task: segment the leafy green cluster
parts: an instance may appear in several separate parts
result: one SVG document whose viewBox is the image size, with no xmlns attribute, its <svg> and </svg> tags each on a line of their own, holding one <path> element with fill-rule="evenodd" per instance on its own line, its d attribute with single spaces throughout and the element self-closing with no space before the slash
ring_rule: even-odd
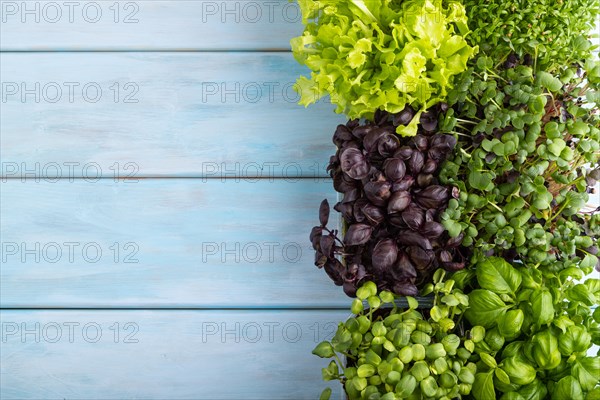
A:
<svg viewBox="0 0 600 400">
<path fill-rule="evenodd" d="M 464 7 L 460 2 L 451 0 L 299 0 L 305 26 L 304 34 L 291 41 L 294 56 L 299 62 L 308 66 L 312 72 L 310 78 L 300 77 L 295 88 L 301 95 L 301 104 L 308 105 L 329 94 L 332 102 L 337 105 L 337 112 L 346 114 L 351 118 L 365 117 L 373 120 L 375 111 L 382 110 L 399 114 L 408 104 L 416 110 L 423 110 L 445 99 L 455 77 L 466 70 L 468 61 L 476 51 L 476 46 L 469 46 L 464 36 L 469 33 Z M 417 124 L 411 124 L 413 131 L 402 125 L 398 128 L 400 134 L 415 135 Z"/>
<path fill-rule="evenodd" d="M 600 0 L 537 0 L 521 1 L 489 0 L 465 0 L 464 3 L 472 32 L 469 41 L 480 45 L 481 52 L 499 63 L 504 62 L 510 55 L 515 54 L 520 57 L 532 56 L 536 61 L 537 67 L 550 72 L 561 71 L 571 66 L 572 61 L 587 59 L 589 33 L 593 28 L 600 10 Z"/>
<path fill-rule="evenodd" d="M 370 281 L 358 289 L 352 308 L 354 315 L 344 323 L 340 323 L 333 340 L 320 343 L 312 353 L 323 358 L 333 358 L 328 367 L 323 369 L 323 380 L 341 380 L 350 400 L 359 399 L 385 400 L 430 398 L 435 399 L 460 399 L 470 395 L 477 371 L 476 365 L 468 361 L 472 356 L 473 348 L 467 350 L 468 342 L 460 337 L 460 332 L 453 319 L 462 314 L 468 303 L 468 297 L 454 287 L 454 280 L 444 280 L 444 270 L 437 270 L 431 290 L 435 294 L 434 301 L 439 314 L 427 319 L 418 309 L 419 305 L 416 299 L 407 296 L 408 305 L 406 309 L 398 307 L 395 296 L 391 292 L 383 291 L 378 294 L 376 285 Z M 329 399 L 331 389 L 326 389 L 320 398 Z M 368 301 L 369 308 L 365 311 L 362 300 Z M 340 355 L 346 358 L 347 363 L 343 362 Z"/>
<path fill-rule="evenodd" d="M 550 398 L 554 400 L 573 399 L 600 399 L 600 358 L 587 355 L 592 345 L 600 345 L 600 309 L 591 307 L 600 303 L 600 279 L 588 279 L 582 284 L 583 272 L 575 266 L 555 273 L 517 264 L 512 265 L 500 258 L 489 258 L 481 257 L 474 270 L 466 270 L 456 273 L 453 277 L 460 288 L 469 291 L 469 306 L 464 315 L 473 327 L 470 332 L 471 343 L 465 342 L 465 347 L 474 353 L 468 360 L 477 364 L 477 372 L 472 394 L 476 400 L 488 400 L 497 398 L 514 400 Z"/>
<path fill-rule="evenodd" d="M 564 70 L 558 77 L 515 59 L 508 67 L 498 67 L 488 56 L 480 56 L 449 96 L 452 106 L 441 123 L 440 130 L 458 135 L 460 151 L 442 169 L 441 182 L 459 187 L 461 193 L 458 199 L 452 200 L 442 219 L 451 236 L 465 235 L 463 245 L 478 248 L 504 257 L 563 268 L 586 259 L 584 267 L 596 264 L 595 239 L 587 235 L 581 221 L 588 217 L 580 213 L 589 199 L 588 193 L 600 177 L 600 120 L 599 116 L 600 84 L 600 63 L 591 60 Z"/>
<path fill-rule="evenodd" d="M 415 299 L 407 298 L 408 307 L 398 307 L 391 292 L 379 293 L 372 282 L 359 289 L 351 310 L 356 315 L 340 325 L 333 340 L 318 345 L 313 353 L 333 360 L 323 371 L 324 380 L 340 379 L 350 399 L 473 398 L 477 400 L 573 399 L 600 400 L 600 355 L 589 355 L 592 345 L 600 346 L 600 279 L 583 279 L 599 268 L 600 211 L 585 208 L 600 177 L 600 63 L 590 40 L 593 23 L 600 10 L 600 0 L 543 0 L 521 1 L 479 0 L 450 1 L 352 0 L 300 1 L 307 24 L 305 35 L 293 41 L 295 56 L 314 71 L 310 79 L 303 78 L 297 83 L 305 105 L 328 93 L 341 113 L 373 119 L 376 108 L 396 113 L 410 105 L 415 116 L 411 124 L 401 124 L 397 133 L 411 136 L 421 113 L 434 103 L 444 101 L 443 114 L 434 118 L 432 131 L 454 135 L 458 142 L 455 153 L 443 165 L 439 183 L 456 188 L 440 220 L 450 236 L 469 250 L 472 267 L 455 273 L 446 282 L 443 271 L 437 271 L 431 284 L 425 286 L 422 295 L 433 294 L 433 308 L 419 313 Z M 443 31 L 448 42 L 460 44 L 452 53 L 453 61 L 430 41 Z M 424 21 L 428 27 L 425 36 L 411 34 Z M 428 9 L 443 15 L 436 20 L 428 19 Z M 445 78 L 433 73 L 445 62 Z M 401 88 L 420 86 L 424 91 L 407 92 Z M 426 60 L 415 63 L 417 53 Z M 392 305 L 383 312 L 382 304 Z"/>
</svg>

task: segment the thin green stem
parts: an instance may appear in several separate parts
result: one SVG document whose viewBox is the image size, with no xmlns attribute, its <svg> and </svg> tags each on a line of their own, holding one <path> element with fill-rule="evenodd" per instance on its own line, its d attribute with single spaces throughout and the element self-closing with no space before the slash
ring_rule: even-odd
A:
<svg viewBox="0 0 600 400">
<path fill-rule="evenodd" d="M 569 203 L 568 197 L 559 210 L 550 217 L 547 221 L 545 225 L 546 226 L 548 226 L 548 223 L 550 223 L 554 221 L 554 219 L 558 218 L 560 215 L 562 213 Z"/>
<path fill-rule="evenodd" d="M 493 99 L 490 99 L 491 102 L 499 108 L 497 109 L 501 109 L 504 107 L 502 107 L 499 105 L 498 105 L 496 101 L 492 98 Z"/>
<path fill-rule="evenodd" d="M 447 133 L 456 134 L 460 136 L 468 137 L 472 137 L 472 135 L 462 133 L 455 131 L 451 131 Z"/>
<path fill-rule="evenodd" d="M 473 121 L 467 120 L 456 118 L 457 121 L 470 124 L 477 125 L 478 123 Z"/>
<path fill-rule="evenodd" d="M 499 206 L 492 202 L 488 200 L 488 204 L 491 205 L 498 210 L 498 211 L 503 212 L 502 208 L 499 207 Z"/>
</svg>

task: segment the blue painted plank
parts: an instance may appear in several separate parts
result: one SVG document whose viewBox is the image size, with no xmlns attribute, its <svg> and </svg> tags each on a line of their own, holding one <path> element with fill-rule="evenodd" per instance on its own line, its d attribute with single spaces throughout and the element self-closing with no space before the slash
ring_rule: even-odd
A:
<svg viewBox="0 0 600 400">
<path fill-rule="evenodd" d="M 318 206 L 323 197 L 335 202 L 336 195 L 328 181 L 318 182 L 308 179 L 293 181 L 275 180 L 250 181 L 186 179 L 143 179 L 135 183 L 114 182 L 110 180 L 95 182 L 62 180 L 57 183 L 11 180 L 0 184 L 0 199 L 2 262 L 0 266 L 0 307 L 348 307 L 349 300 L 314 263 L 314 254 L 308 239 L 310 229 L 318 223 Z M 331 225 L 337 223 L 333 215 Z"/>
<path fill-rule="evenodd" d="M 28 311 L 0 310 L 0 383 L 0 396 L 3 400 L 50 399 L 70 400 L 135 399 L 285 400 L 317 399 L 321 390 L 328 386 L 334 389 L 333 399 L 342 399 L 340 385 L 335 382 L 321 382 L 321 370 L 328 362 L 312 355 L 311 351 L 317 343 L 330 338 L 338 323 L 349 317 L 346 311 L 116 311 L 73 311 Z"/>
<path fill-rule="evenodd" d="M 0 115 L 0 143 L 1 177 L 40 176 L 61 177 L 101 175 L 107 177 L 134 175 L 138 177 L 168 176 L 255 177 L 326 176 L 325 166 L 334 149 L 331 139 L 334 128 L 345 119 L 333 112 L 333 107 L 324 100 L 308 109 L 296 104 L 297 97 L 291 86 L 304 69 L 287 53 L 9 53 L 0 57 L 0 80 L 3 86 Z"/>
<path fill-rule="evenodd" d="M 290 49 L 289 40 L 302 32 L 299 8 L 295 2 L 291 3 L 286 0 L 228 0 L 224 1 L 202 0 L 105 0 L 69 2 L 46 0 L 26 1 L 0 0 L 0 49 L 5 51 L 58 50 L 80 51 L 85 50 L 264 50 L 268 49 L 285 50 Z"/>
<path fill-rule="evenodd" d="M 311 351 L 317 343 L 331 337 L 339 322 L 347 317 L 346 311 L 289 311 L 1 311 L 2 339 L 0 357 L 0 397 L 4 400 L 23 399 L 170 399 L 251 400 L 316 399 L 323 388 L 329 385 L 335 389 L 334 398 L 341 398 L 339 384 L 321 382 L 321 370 L 328 362 L 312 355 Z"/>
</svg>

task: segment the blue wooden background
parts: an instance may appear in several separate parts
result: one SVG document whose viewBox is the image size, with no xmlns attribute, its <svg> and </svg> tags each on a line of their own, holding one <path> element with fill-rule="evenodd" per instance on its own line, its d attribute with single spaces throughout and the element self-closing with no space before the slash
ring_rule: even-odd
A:
<svg viewBox="0 0 600 400">
<path fill-rule="evenodd" d="M 0 107 L 0 206 L 2 254 L 0 269 L 0 318 L 2 325 L 0 360 L 0 399 L 315 399 L 323 388 L 320 369 L 326 363 L 309 353 L 318 342 L 332 335 L 338 321 L 346 316 L 349 300 L 315 267 L 307 236 L 317 219 L 317 208 L 322 198 L 336 199 L 324 169 L 333 148 L 329 137 L 342 120 L 325 101 L 307 109 L 298 106 L 291 85 L 303 70 L 289 52 L 289 39 L 302 31 L 298 7 L 286 0 L 230 1 L 187 0 L 77 1 L 68 6 L 62 2 L 0 0 L 0 80 L 2 84 Z"/>
<path fill-rule="evenodd" d="M 333 148 L 330 138 L 335 126 L 344 120 L 323 100 L 308 110 L 296 105 L 292 83 L 304 71 L 289 54 L 289 39 L 302 31 L 297 5 L 286 0 L 118 0 L 55 2 L 47 0 L 0 1 L 0 230 L 2 250 L 0 269 L 0 399 L 316 399 L 323 387 L 319 369 L 327 364 L 309 353 L 316 343 L 331 336 L 338 321 L 347 315 L 348 300 L 313 263 L 313 256 L 306 236 L 317 219 L 317 208 L 322 198 L 336 199 L 324 169 Z"/>
</svg>

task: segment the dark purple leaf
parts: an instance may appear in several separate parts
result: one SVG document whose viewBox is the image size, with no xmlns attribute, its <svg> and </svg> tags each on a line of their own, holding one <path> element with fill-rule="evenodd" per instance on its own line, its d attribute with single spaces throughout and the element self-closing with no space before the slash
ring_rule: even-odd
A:
<svg viewBox="0 0 600 400">
<path fill-rule="evenodd" d="M 396 158 L 389 158 L 384 163 L 385 176 L 390 180 L 394 182 L 398 181 L 404 178 L 406 171 L 406 166 L 403 160 Z"/>
<path fill-rule="evenodd" d="M 343 198 L 342 203 L 350 203 L 355 201 L 359 198 L 360 194 L 358 189 L 352 189 L 350 190 L 345 192 Z"/>
<path fill-rule="evenodd" d="M 390 198 L 388 204 L 387 210 L 389 214 L 400 212 L 404 211 L 410 204 L 412 200 L 410 193 L 407 191 L 398 191 L 393 193 Z"/>
<path fill-rule="evenodd" d="M 411 176 L 409 175 L 404 177 L 401 181 L 398 181 L 394 183 L 392 189 L 394 192 L 399 191 L 406 191 L 410 189 L 414 185 L 415 181 L 415 179 Z"/>
<path fill-rule="evenodd" d="M 364 156 L 360 150 L 352 148 L 348 148 L 343 151 L 340 158 L 342 171 L 347 174 L 351 178 L 359 180 L 365 178 L 369 172 L 370 167 Z"/>
<path fill-rule="evenodd" d="M 351 119 L 353 120 L 349 120 L 346 125 L 351 130 L 359 126 L 360 124 L 360 120 L 358 119 Z"/>
<path fill-rule="evenodd" d="M 446 187 L 437 185 L 433 185 L 428 187 L 421 191 L 417 194 L 415 199 L 418 204 L 425 208 L 439 208 L 446 205 L 449 199 L 449 189 Z"/>
<path fill-rule="evenodd" d="M 460 246 L 464 238 L 464 233 L 462 233 L 458 236 L 454 238 L 450 238 L 447 243 L 446 246 L 450 248 L 455 248 Z"/>
<path fill-rule="evenodd" d="M 412 140 L 414 144 L 418 151 L 423 152 L 427 150 L 429 146 L 429 141 L 427 137 L 421 134 L 415 136 Z"/>
<path fill-rule="evenodd" d="M 359 126 L 353 129 L 352 131 L 352 135 L 361 140 L 365 139 L 363 138 L 374 128 L 371 126 L 366 125 L 364 126 Z"/>
<path fill-rule="evenodd" d="M 436 171 L 438 167 L 438 163 L 434 160 L 430 159 L 425 162 L 425 163 L 422 170 L 422 173 L 427 174 L 432 174 Z"/>
<path fill-rule="evenodd" d="M 382 272 L 390 269 L 397 259 L 398 253 L 398 247 L 393 239 L 385 239 L 378 242 L 374 248 L 372 254 L 372 264 L 376 271 Z"/>
<path fill-rule="evenodd" d="M 379 141 L 383 136 L 387 134 L 386 130 L 381 128 L 377 128 L 370 131 L 365 137 L 363 143 L 365 150 L 369 153 L 376 150 Z"/>
<path fill-rule="evenodd" d="M 412 203 L 406 210 L 402 212 L 402 217 L 407 226 L 414 230 L 418 230 L 424 222 L 424 212 Z"/>
<path fill-rule="evenodd" d="M 363 212 L 362 209 L 365 205 L 370 204 L 368 200 L 365 198 L 360 198 L 354 203 L 353 207 L 353 211 L 356 222 L 363 222 L 367 219 Z"/>
<path fill-rule="evenodd" d="M 333 236 L 329 235 L 322 235 L 320 241 L 320 248 L 322 253 L 329 258 L 333 258 L 334 254 L 334 252 L 335 240 Z"/>
<path fill-rule="evenodd" d="M 352 203 L 340 203 L 342 202 L 338 203 L 334 206 L 334 210 L 342 214 L 343 218 L 347 221 L 351 221 L 354 219 L 353 210 L 354 208 Z"/>
<path fill-rule="evenodd" d="M 344 282 L 339 270 L 339 264 L 338 266 L 339 261 L 335 259 L 331 260 L 331 259 L 324 265 L 324 269 L 330 278 L 334 281 L 335 285 L 340 286 L 342 286 Z"/>
<path fill-rule="evenodd" d="M 459 199 L 460 195 L 460 189 L 457 187 L 452 187 L 452 189 L 451 194 L 454 199 Z"/>
<path fill-rule="evenodd" d="M 417 174 L 421 171 L 424 165 L 424 154 L 418 151 L 414 151 L 412 154 L 410 159 L 408 163 L 408 167 L 412 174 L 416 175 Z"/>
<path fill-rule="evenodd" d="M 506 172 L 505 178 L 506 182 L 511 184 L 516 182 L 520 176 L 520 172 L 514 170 L 507 173 Z"/>
<path fill-rule="evenodd" d="M 359 281 L 365 278 L 367 274 L 366 275 L 366 270 L 364 265 L 360 264 L 358 265 L 358 269 L 356 273 L 356 280 Z"/>
<path fill-rule="evenodd" d="M 420 231 L 423 235 L 427 237 L 432 239 L 436 239 L 438 238 L 444 233 L 445 229 L 442 224 L 432 221 L 430 222 L 425 222 L 422 227 Z"/>
<path fill-rule="evenodd" d="M 441 134 L 435 134 L 430 141 L 430 153 L 432 149 L 437 149 L 444 157 L 454 149 L 457 143 L 457 141 L 455 137 L 451 135 Z M 441 161 L 433 157 L 431 157 L 437 160 L 435 161 Z"/>
<path fill-rule="evenodd" d="M 407 246 L 418 246 L 426 250 L 432 250 L 433 248 L 431 243 L 428 239 L 416 232 L 408 230 L 405 230 L 398 234 L 397 239 L 398 243 Z"/>
<path fill-rule="evenodd" d="M 355 188 L 357 183 L 357 182 L 352 179 L 345 174 L 340 171 L 333 176 L 333 184 L 334 188 L 337 192 L 344 193 Z"/>
<path fill-rule="evenodd" d="M 417 273 L 407 254 L 403 252 L 399 252 L 397 261 L 392 268 L 391 273 L 394 278 L 399 281 L 412 281 L 417 278 Z"/>
<path fill-rule="evenodd" d="M 415 297 L 419 295 L 417 287 L 413 284 L 408 282 L 396 282 L 392 287 L 392 291 L 396 294 L 402 296 L 410 296 Z"/>
<path fill-rule="evenodd" d="M 339 165 L 339 157 L 336 155 L 332 155 L 330 158 L 329 163 L 327 169 L 328 172 L 336 169 Z"/>
<path fill-rule="evenodd" d="M 362 147 L 359 141 L 354 140 L 350 140 L 352 141 L 345 142 L 342 148 L 340 150 L 342 151 L 350 148 L 359 149 L 359 151 Z"/>
<path fill-rule="evenodd" d="M 336 146 L 341 147 L 344 142 L 347 141 L 352 140 L 353 138 L 351 131 L 344 125 L 339 125 L 336 130 L 333 137 L 333 142 Z"/>
<path fill-rule="evenodd" d="M 357 287 L 367 280 L 374 280 L 379 290 L 391 290 L 404 295 L 418 295 L 417 286 L 429 282 L 435 269 L 439 267 L 452 270 L 464 267 L 465 259 L 459 250 L 462 237 L 450 240 L 439 218 L 450 197 L 458 198 L 460 194 L 457 188 L 444 188 L 437 183 L 440 166 L 448 157 L 453 157 L 456 138 L 452 135 L 429 133 L 423 133 L 437 125 L 438 117 L 449 106 L 438 104 L 423 115 L 419 133 L 411 138 L 400 137 L 394 132 L 403 119 L 408 125 L 416 113 L 409 107 L 402 113 L 394 115 L 378 110 L 373 121 L 354 120 L 337 127 L 333 139 L 339 150 L 329 161 L 327 171 L 333 180 L 333 187 L 344 196 L 333 208 L 342 214 L 347 230 L 341 243 L 336 237 L 337 231 L 328 232 L 324 227 L 330 220 L 329 204 L 324 201 L 319 209 L 319 220 L 323 227 L 313 227 L 310 237 L 315 253 L 315 264 L 324 269 L 337 285 L 342 284 L 347 295 L 355 296 Z M 508 180 L 510 171 L 497 179 L 500 185 Z M 473 141 L 475 148 L 484 139 L 482 135 Z M 345 266 L 335 257 L 343 253 Z M 508 252 L 504 251 L 501 256 L 506 257 Z"/>
<path fill-rule="evenodd" d="M 515 68 L 518 64 L 519 60 L 518 56 L 514 53 L 511 53 L 507 58 L 504 63 L 504 68 L 506 69 L 510 69 Z"/>
<path fill-rule="evenodd" d="M 360 209 L 364 215 L 370 223 L 372 225 L 377 225 L 381 223 L 385 220 L 385 215 L 384 211 L 380 208 L 370 203 L 368 203 Z"/>
<path fill-rule="evenodd" d="M 447 154 L 449 154 L 444 150 L 443 150 L 438 147 L 433 147 L 429 149 L 428 153 L 428 157 L 430 160 L 434 160 L 439 163 L 441 163 L 447 158 Z"/>
<path fill-rule="evenodd" d="M 432 176 L 434 175 L 422 173 L 418 175 L 417 180 L 417 185 L 422 188 L 431 185 L 434 181 L 434 177 Z"/>
<path fill-rule="evenodd" d="M 344 238 L 344 244 L 348 246 L 353 246 L 362 245 L 366 243 L 370 238 L 373 231 L 372 227 L 366 224 L 357 223 L 350 226 L 347 231 Z"/>
<path fill-rule="evenodd" d="M 465 268 L 465 263 L 463 262 L 453 262 L 449 263 L 443 263 L 442 265 L 444 269 L 450 272 L 454 272 L 459 271 Z"/>
<path fill-rule="evenodd" d="M 320 236 L 322 235 L 323 229 L 321 226 L 317 226 L 312 228 L 310 235 L 310 240 L 312 244 L 314 249 L 317 250 L 317 246 L 320 242 Z"/>
<path fill-rule="evenodd" d="M 354 263 L 353 263 L 348 266 L 348 267 L 343 275 L 344 282 L 355 282 L 357 278 L 357 275 L 359 268 L 358 264 Z"/>
<path fill-rule="evenodd" d="M 319 267 L 317 268 L 321 268 L 324 266 L 328 259 L 327 256 L 323 255 L 320 251 L 317 251 L 315 254 L 315 266 Z"/>
<path fill-rule="evenodd" d="M 374 116 L 374 120 L 375 124 L 380 125 L 384 124 L 388 118 L 389 116 L 388 112 L 384 111 L 385 110 L 378 109 L 377 111 L 376 109 Z"/>
<path fill-rule="evenodd" d="M 437 128 L 438 120 L 437 114 L 432 111 L 428 111 L 421 114 L 420 122 L 422 127 L 428 132 L 432 132 Z"/>
<path fill-rule="evenodd" d="M 330 259 L 330 263 L 336 270 L 340 275 L 344 274 L 346 270 L 346 268 L 343 263 L 339 260 L 335 258 Z"/>
<path fill-rule="evenodd" d="M 425 223 L 435 221 L 436 213 L 437 215 L 436 209 L 427 209 L 425 213 Z"/>
<path fill-rule="evenodd" d="M 435 254 L 433 250 L 425 250 L 418 246 L 412 246 L 407 249 L 407 254 L 417 270 L 426 270 L 432 263 L 435 257 Z"/>
<path fill-rule="evenodd" d="M 400 144 L 399 141 L 398 136 L 394 134 L 387 134 L 380 138 L 377 144 L 377 150 L 380 155 L 384 157 L 388 157 L 392 155 L 396 151 Z"/>
<path fill-rule="evenodd" d="M 319 219 L 321 226 L 325 227 L 327 224 L 329 219 L 330 211 L 330 207 L 328 202 L 326 198 L 325 200 L 322 201 L 322 202 L 319 209 Z"/>
<path fill-rule="evenodd" d="M 357 288 L 355 284 L 353 283 L 348 282 L 344 282 L 343 285 L 343 289 L 346 295 L 350 297 L 355 297 L 356 295 Z"/>
<path fill-rule="evenodd" d="M 596 246 L 592 246 L 584 249 L 587 253 L 589 253 L 593 255 L 597 255 L 598 253 L 598 247 Z"/>
<path fill-rule="evenodd" d="M 384 182 L 387 180 L 383 172 L 376 168 L 377 167 L 372 167 L 372 168 L 369 175 L 369 179 L 363 180 L 364 185 L 365 184 L 369 182 Z"/>
<path fill-rule="evenodd" d="M 407 227 L 403 219 L 401 214 L 397 213 L 393 214 L 388 215 L 387 223 L 388 221 L 392 226 L 402 228 L 407 228 Z"/>
<path fill-rule="evenodd" d="M 375 182 L 368 182 L 364 187 L 365 194 L 372 203 L 377 206 L 385 206 L 387 200 L 391 195 L 391 184 L 386 181 L 377 181 Z"/>
<path fill-rule="evenodd" d="M 415 115 L 415 112 L 413 108 L 409 106 L 406 106 L 404 110 L 399 113 L 394 115 L 393 118 L 393 123 L 395 126 L 402 125 L 408 125 L 412 120 Z"/>
<path fill-rule="evenodd" d="M 394 158 L 399 158 L 405 161 L 409 160 L 415 150 L 414 150 L 408 146 L 402 146 L 401 148 L 397 150 L 394 154 Z"/>
<path fill-rule="evenodd" d="M 438 257 L 441 263 L 447 263 L 452 262 L 453 258 L 452 254 L 449 251 L 445 250 L 440 251 L 440 252 Z"/>
<path fill-rule="evenodd" d="M 593 187 L 596 186 L 597 182 L 597 181 L 590 176 L 585 177 L 586 183 L 589 187 Z"/>
</svg>

